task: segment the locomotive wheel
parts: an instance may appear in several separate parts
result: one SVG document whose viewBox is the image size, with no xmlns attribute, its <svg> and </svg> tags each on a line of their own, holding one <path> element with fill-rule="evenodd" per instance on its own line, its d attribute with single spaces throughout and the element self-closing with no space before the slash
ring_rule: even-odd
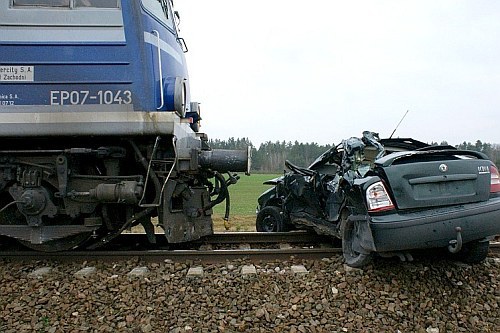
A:
<svg viewBox="0 0 500 333">
<path fill-rule="evenodd" d="M 83 244 L 89 240 L 92 235 L 91 231 L 49 241 L 39 244 L 33 244 L 29 241 L 17 239 L 18 242 L 27 247 L 37 251 L 50 252 L 63 251 L 73 249 Z M 25 226 L 27 223 L 25 216 L 18 210 L 16 205 L 11 205 L 0 212 L 0 225 L 8 225 L 13 226 L 17 225 L 21 226 Z M 83 224 L 83 220 L 81 218 L 77 218 L 72 221 L 68 221 L 64 216 L 59 216 L 49 220 L 47 225 L 60 225 L 79 224 Z M 8 202 L 13 200 L 6 195 L 4 195 L 0 200 L 0 207 L 4 207 Z"/>
<path fill-rule="evenodd" d="M 347 265 L 356 268 L 361 268 L 371 262 L 372 258 L 371 254 L 362 253 L 357 250 L 358 246 L 357 234 L 357 230 L 359 226 L 359 222 L 349 222 L 346 215 L 343 211 L 342 216 L 341 226 L 342 244 L 342 250 L 344 259 Z"/>
</svg>

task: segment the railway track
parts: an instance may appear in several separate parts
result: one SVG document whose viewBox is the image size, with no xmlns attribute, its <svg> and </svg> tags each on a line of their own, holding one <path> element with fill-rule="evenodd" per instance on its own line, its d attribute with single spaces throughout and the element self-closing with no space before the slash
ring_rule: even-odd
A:
<svg viewBox="0 0 500 333">
<path fill-rule="evenodd" d="M 20 247 L 0 251 L 0 258 L 18 260 L 57 260 L 61 261 L 88 260 L 120 260 L 134 258 L 138 258 L 145 261 L 161 261 L 165 260 L 182 261 L 222 262 L 227 260 L 244 259 L 251 261 L 267 260 L 271 259 L 280 260 L 286 260 L 290 257 L 308 259 L 319 259 L 340 254 L 342 249 L 330 238 L 306 232 L 277 233 L 236 232 L 234 233 L 217 233 L 194 242 L 178 244 L 167 244 L 164 235 L 156 235 L 156 244 L 150 245 L 145 234 L 123 234 L 118 237 L 110 244 L 102 248 L 90 251 L 84 250 L 79 250 L 47 253 L 30 250 Z"/>
<path fill-rule="evenodd" d="M 156 235 L 156 244 L 150 245 L 145 234 L 125 233 L 116 238 L 112 243 L 100 249 L 90 251 L 84 250 L 79 250 L 47 253 L 30 250 L 18 246 L 0 251 L 0 259 L 21 260 L 55 260 L 59 261 L 112 260 L 124 260 L 135 258 L 145 261 L 162 261 L 166 260 L 179 261 L 195 261 L 212 263 L 238 259 L 245 259 L 249 261 L 274 260 L 287 260 L 291 258 L 302 259 L 321 259 L 341 255 L 340 241 L 310 233 L 300 232 L 270 233 L 244 232 L 218 233 L 194 242 L 178 244 L 167 244 L 165 237 L 160 234 Z M 500 242 L 492 242 L 489 249 L 493 255 L 500 255 Z"/>
</svg>

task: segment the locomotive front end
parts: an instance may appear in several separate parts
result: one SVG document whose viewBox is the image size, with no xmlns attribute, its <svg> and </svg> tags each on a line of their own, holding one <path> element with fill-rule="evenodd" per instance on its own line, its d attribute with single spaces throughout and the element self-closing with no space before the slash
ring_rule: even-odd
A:
<svg viewBox="0 0 500 333">
<path fill-rule="evenodd" d="M 184 54 L 185 42 L 179 37 L 171 1 L 143 0 L 10 0 L 0 4 L 0 234 L 14 238 L 34 249 L 46 251 L 64 250 L 82 246 L 94 248 L 105 244 L 128 228 L 141 223 L 153 243 L 155 216 L 170 243 L 190 241 L 212 233 L 212 207 L 228 197 L 227 187 L 238 179 L 232 172 L 248 172 L 249 156 L 247 151 L 216 151 L 207 146 L 207 136 L 199 132 L 197 103 L 190 103 L 189 84 Z"/>
</svg>

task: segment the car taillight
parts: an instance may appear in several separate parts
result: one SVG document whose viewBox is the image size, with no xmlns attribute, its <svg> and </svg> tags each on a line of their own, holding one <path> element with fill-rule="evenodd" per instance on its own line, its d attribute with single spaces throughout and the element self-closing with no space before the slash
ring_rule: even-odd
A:
<svg viewBox="0 0 500 333">
<path fill-rule="evenodd" d="M 498 170 L 495 166 L 491 165 L 490 168 L 491 180 L 490 193 L 495 193 L 500 192 L 500 175 Z"/>
<path fill-rule="evenodd" d="M 368 212 L 377 212 L 391 210 L 395 208 L 383 183 L 380 181 L 369 186 L 366 191 L 366 199 L 368 207 Z"/>
</svg>

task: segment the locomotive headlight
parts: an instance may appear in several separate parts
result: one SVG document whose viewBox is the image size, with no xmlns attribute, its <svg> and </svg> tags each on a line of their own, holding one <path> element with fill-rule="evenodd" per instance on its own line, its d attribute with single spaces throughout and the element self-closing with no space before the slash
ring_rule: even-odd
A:
<svg viewBox="0 0 500 333">
<path fill-rule="evenodd" d="M 366 200 L 368 207 L 368 212 L 377 212 L 391 210 L 395 208 L 383 183 L 383 182 L 379 181 L 369 186 L 366 191 Z"/>
<path fill-rule="evenodd" d="M 186 80 L 181 79 L 179 83 L 177 82 L 179 78 L 177 76 L 176 80 L 176 84 L 174 96 L 174 109 L 181 117 L 185 117 L 186 111 L 186 95 L 187 97 L 186 90 L 187 90 L 186 85 Z"/>
<path fill-rule="evenodd" d="M 166 98 L 166 102 L 167 110 L 171 111 L 175 111 L 180 117 L 185 117 L 186 113 L 187 103 L 187 86 L 186 79 L 179 77 L 171 78 L 166 80 Z"/>
</svg>

